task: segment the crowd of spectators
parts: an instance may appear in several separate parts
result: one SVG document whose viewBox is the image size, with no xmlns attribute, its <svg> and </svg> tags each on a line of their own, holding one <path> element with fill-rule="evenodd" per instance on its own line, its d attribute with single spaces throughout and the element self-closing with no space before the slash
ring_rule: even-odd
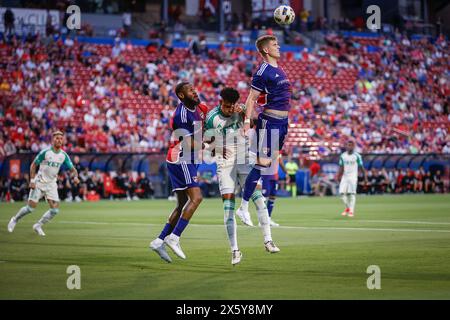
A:
<svg viewBox="0 0 450 320">
<path fill-rule="evenodd" d="M 383 37 L 372 40 L 371 45 L 364 45 L 331 33 L 327 38 L 327 44 L 314 53 L 304 53 L 304 59 L 310 61 L 310 68 L 318 77 L 337 74 L 342 70 L 355 70 L 357 74 L 355 85 L 350 89 L 331 88 L 327 90 L 317 86 L 306 86 L 299 80 L 294 83 L 294 100 L 291 118 L 293 122 L 304 123 L 312 139 L 316 141 L 338 141 L 350 135 L 356 138 L 359 151 L 374 153 L 450 153 L 450 143 L 448 133 L 450 120 L 448 107 L 450 90 L 449 73 L 448 45 L 442 38 L 433 44 L 425 39 L 413 41 L 398 34 L 393 39 Z M 320 65 L 315 70 L 314 65 Z"/>
<path fill-rule="evenodd" d="M 67 132 L 67 151 L 89 152 L 165 150 L 169 136 L 168 123 L 177 101 L 172 89 L 180 80 L 192 81 L 198 89 L 202 100 L 211 107 L 217 104 L 219 91 L 227 84 L 239 88 L 244 101 L 252 73 L 259 61 L 256 53 L 222 45 L 216 50 L 208 50 L 205 42 L 193 43 L 188 49 L 172 49 L 169 42 L 156 48 L 137 48 L 127 42 L 117 40 L 114 45 L 107 48 L 80 42 L 69 37 L 64 40 L 36 36 L 0 38 L 0 127 L 0 158 L 18 152 L 36 152 L 47 146 L 50 131 L 57 127 Z M 330 34 L 325 44 L 312 51 L 284 54 L 282 65 L 286 67 L 298 64 L 307 65 L 306 73 L 314 78 L 317 82 L 305 82 L 304 74 L 288 71 L 293 87 L 291 122 L 301 124 L 308 131 L 310 141 L 343 141 L 349 136 L 357 137 L 357 151 L 377 153 L 450 153 L 448 99 L 450 95 L 448 45 L 442 37 L 432 44 L 428 39 L 412 40 L 402 35 L 376 38 L 375 43 L 367 44 L 361 40 L 344 38 L 336 34 Z M 338 84 L 325 86 L 320 80 L 333 82 L 333 77 L 343 74 L 356 74 L 350 87 Z M 153 109 L 140 109 L 139 101 L 152 102 Z M 127 103 L 131 99 L 138 99 L 132 111 Z"/>
<path fill-rule="evenodd" d="M 412 193 L 443 193 L 448 192 L 448 186 L 445 185 L 445 178 L 443 172 L 437 169 L 434 173 L 431 171 L 426 171 L 422 168 L 417 170 L 403 169 L 386 169 L 374 169 L 368 170 L 367 175 L 368 182 L 366 184 L 361 174 L 358 180 L 358 193 L 369 194 L 383 194 L 387 193 L 391 194 Z M 317 196 L 334 195 L 338 194 L 339 181 L 336 180 L 336 175 L 319 171 L 311 180 L 312 194 Z"/>
</svg>

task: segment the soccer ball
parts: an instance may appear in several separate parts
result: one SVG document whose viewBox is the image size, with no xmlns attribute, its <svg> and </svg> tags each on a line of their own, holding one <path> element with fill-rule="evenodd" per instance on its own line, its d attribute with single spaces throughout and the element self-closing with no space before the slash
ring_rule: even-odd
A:
<svg viewBox="0 0 450 320">
<path fill-rule="evenodd" d="M 280 5 L 282 6 L 277 7 L 274 12 L 274 19 L 277 24 L 282 25 L 288 25 L 292 23 L 295 19 L 295 13 L 293 9 L 289 6 L 285 5 Z"/>
</svg>

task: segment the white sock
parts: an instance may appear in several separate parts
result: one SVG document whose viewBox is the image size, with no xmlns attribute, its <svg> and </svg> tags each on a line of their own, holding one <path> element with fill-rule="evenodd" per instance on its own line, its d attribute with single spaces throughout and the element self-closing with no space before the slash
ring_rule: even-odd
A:
<svg viewBox="0 0 450 320">
<path fill-rule="evenodd" d="M 243 199 L 242 198 L 241 206 L 240 206 L 242 210 L 247 211 L 248 211 L 248 201 L 247 201 Z"/>
<path fill-rule="evenodd" d="M 237 239 L 237 228 L 235 216 L 234 211 L 235 207 L 235 203 L 234 199 L 226 199 L 223 201 L 224 215 L 224 222 L 226 229 L 228 238 L 230 245 L 232 251 L 239 250 L 238 248 Z"/>
<path fill-rule="evenodd" d="M 270 225 L 269 219 L 268 212 L 267 208 L 263 210 L 257 210 L 257 214 L 258 218 L 264 238 L 264 243 L 269 242 L 267 241 L 272 241 Z"/>
<path fill-rule="evenodd" d="M 172 232 L 169 236 L 170 238 L 178 242 L 179 242 L 180 237 L 176 235 L 173 233 Z"/>
<path fill-rule="evenodd" d="M 352 213 L 353 211 L 354 213 L 355 201 L 356 203 L 356 198 L 355 194 L 351 194 L 347 197 L 349 198 L 348 204 L 349 202 L 349 207 Z"/>
<path fill-rule="evenodd" d="M 55 208 L 51 208 L 53 209 L 50 209 L 46 212 L 44 214 L 38 222 L 38 224 L 42 225 L 48 223 L 59 211 L 59 209 Z"/>
<path fill-rule="evenodd" d="M 14 218 L 16 221 L 16 222 L 23 218 L 25 216 L 30 213 L 35 209 L 33 208 L 28 205 L 27 205 L 23 207 L 22 207 L 14 217 Z"/>
<path fill-rule="evenodd" d="M 342 194 L 342 197 L 341 197 L 345 205 L 346 209 L 349 208 L 349 202 L 347 194 Z"/>
</svg>

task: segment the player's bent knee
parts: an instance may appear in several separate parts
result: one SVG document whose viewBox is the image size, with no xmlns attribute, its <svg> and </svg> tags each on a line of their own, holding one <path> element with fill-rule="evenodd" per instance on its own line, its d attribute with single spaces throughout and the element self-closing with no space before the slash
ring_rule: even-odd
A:
<svg viewBox="0 0 450 320">
<path fill-rule="evenodd" d="M 28 203 L 28 207 L 32 208 L 34 210 L 37 206 L 38 203 L 37 203 L 33 201 L 29 200 Z"/>
<path fill-rule="evenodd" d="M 200 195 L 198 196 L 196 196 L 191 199 L 192 204 L 196 206 L 197 207 L 199 206 L 203 199 L 204 198 Z"/>
</svg>

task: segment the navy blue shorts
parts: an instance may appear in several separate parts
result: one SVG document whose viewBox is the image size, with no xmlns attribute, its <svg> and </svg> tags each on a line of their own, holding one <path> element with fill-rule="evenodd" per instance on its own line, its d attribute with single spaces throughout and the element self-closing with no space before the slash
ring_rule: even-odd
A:
<svg viewBox="0 0 450 320">
<path fill-rule="evenodd" d="M 187 164 L 186 162 L 182 162 L 175 164 L 170 163 L 166 162 L 170 179 L 172 184 L 172 191 L 183 190 L 195 187 L 199 187 L 198 182 L 197 172 L 198 164 Z"/>
<path fill-rule="evenodd" d="M 288 119 L 278 119 L 267 115 L 263 113 L 259 113 L 256 129 L 258 147 L 257 154 L 258 157 L 267 158 L 271 157 L 273 151 L 280 151 L 283 147 L 288 131 Z"/>
<path fill-rule="evenodd" d="M 278 181 L 272 176 L 267 175 L 263 175 L 261 176 L 262 182 L 262 193 L 265 198 L 267 198 L 271 196 L 276 196 L 278 188 Z"/>
</svg>

